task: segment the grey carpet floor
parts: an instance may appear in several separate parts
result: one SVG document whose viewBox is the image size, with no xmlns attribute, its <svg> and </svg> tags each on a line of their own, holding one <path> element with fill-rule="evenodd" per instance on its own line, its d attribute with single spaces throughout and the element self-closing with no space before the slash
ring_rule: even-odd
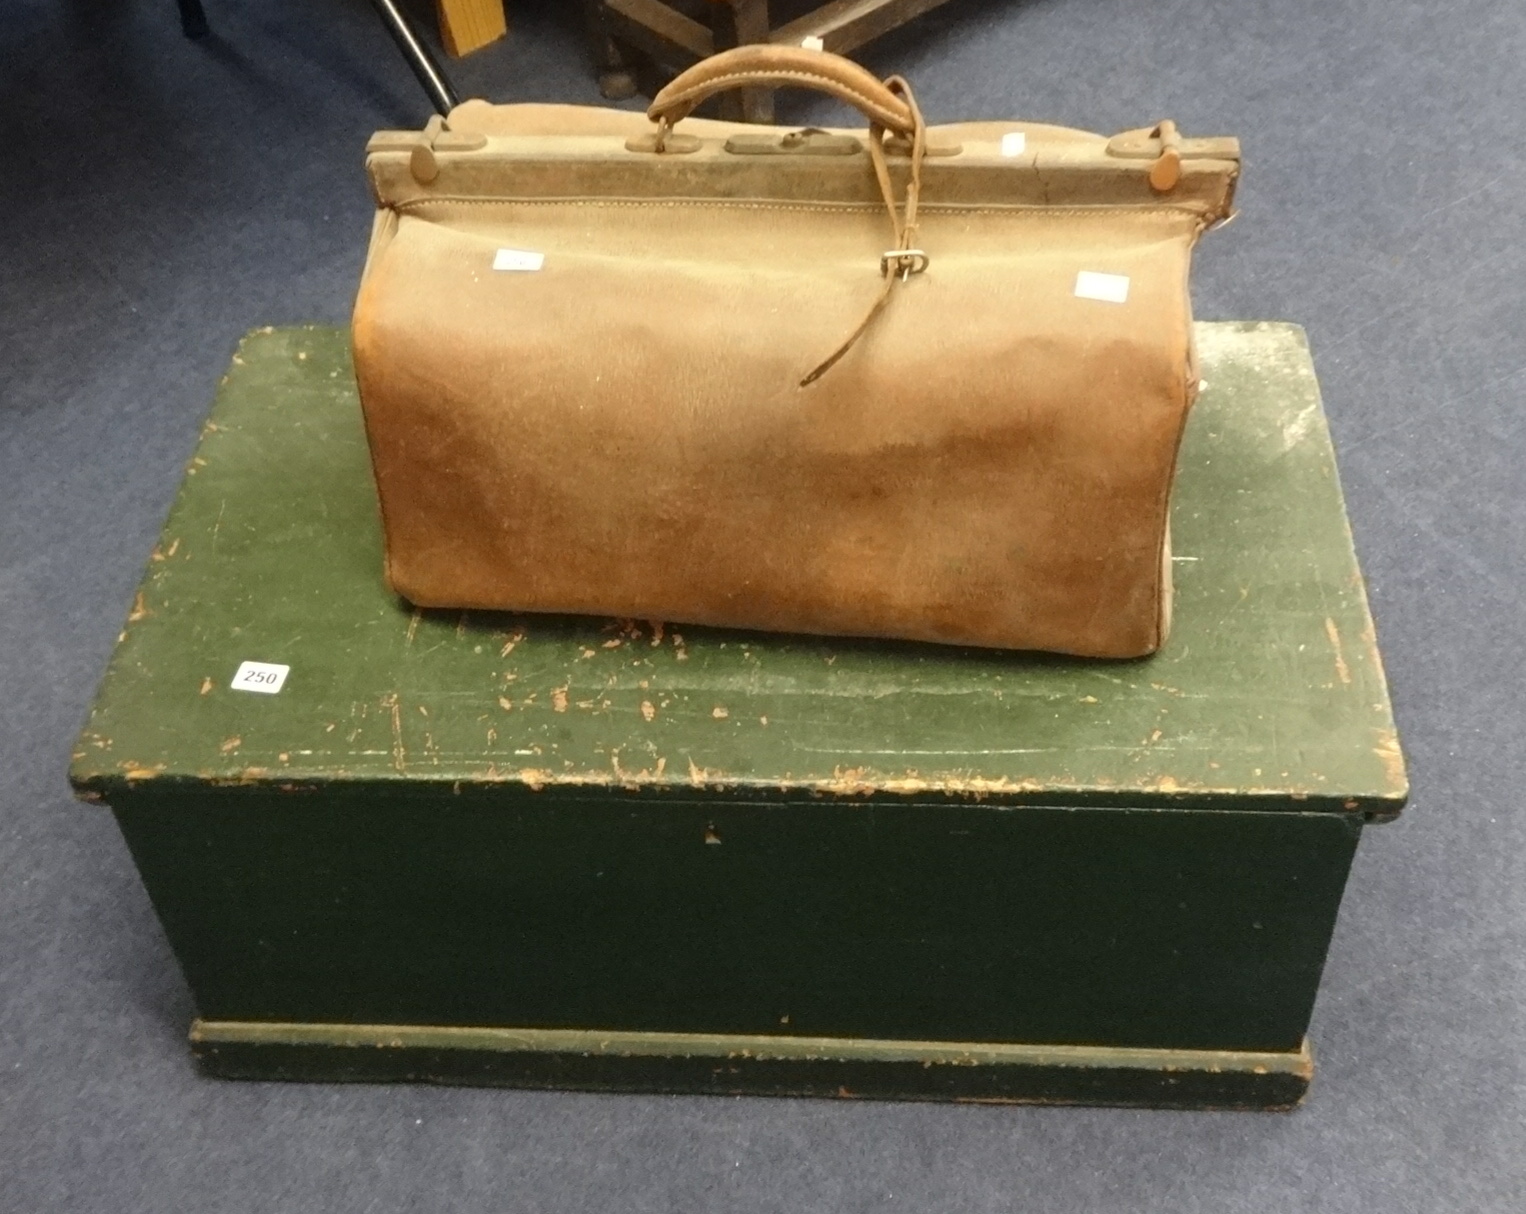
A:
<svg viewBox="0 0 1526 1214">
<path fill-rule="evenodd" d="M 1110 131 L 1172 115 L 1190 132 L 1239 134 L 1247 157 L 1240 220 L 1201 247 L 1194 294 L 1201 318 L 1291 318 L 1309 328 L 1414 777 L 1414 802 L 1401 822 L 1369 833 L 1357 859 L 1312 1030 L 1321 1068 L 1309 1104 L 1286 1117 L 215 1083 L 194 1076 L 183 1043 L 192 1005 L 110 817 L 70 801 L 66 759 L 216 382 L 240 333 L 256 325 L 346 318 L 370 220 L 359 152 L 373 128 L 422 123 L 426 108 L 363 0 L 208 2 L 216 36 L 198 44 L 181 39 L 171 0 L 7 0 L 0 8 L 0 1040 L 0 1208 L 6 1211 L 633 1210 L 1484 1211 L 1526 1210 L 1526 849 L 1522 589 L 1526 584 L 1526 160 L 1526 7 L 1511 0 L 1157 0 L 964 0 L 877 46 L 867 62 L 911 77 L 931 120 L 1012 115 Z M 569 4 L 512 0 L 513 37 L 458 66 L 463 91 L 502 100 L 598 101 Z M 789 99 L 787 119 L 829 118 L 832 110 Z"/>
</svg>

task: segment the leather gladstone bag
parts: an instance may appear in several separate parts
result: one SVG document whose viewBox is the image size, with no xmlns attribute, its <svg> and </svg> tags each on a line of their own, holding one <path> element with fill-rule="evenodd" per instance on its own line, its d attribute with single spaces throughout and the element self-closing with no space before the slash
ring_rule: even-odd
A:
<svg viewBox="0 0 1526 1214">
<path fill-rule="evenodd" d="M 1122 658 L 1150 653 L 1164 642 L 1170 606 L 1168 503 L 1179 440 L 1196 388 L 1187 277 L 1199 233 L 1229 215 L 1240 160 L 1236 140 L 1182 138 L 1169 122 L 1112 137 L 1011 121 L 927 127 L 904 80 L 880 81 L 848 60 L 804 48 L 746 47 L 700 62 L 659 93 L 646 116 L 607 109 L 467 102 L 421 132 L 380 132 L 367 149 L 378 214 L 354 319 L 354 355 L 384 521 L 389 584 L 417 606 L 582 613 L 759 629 L 899 638 Z M 708 95 L 751 85 L 812 87 L 838 97 L 867 117 L 868 130 L 807 131 L 685 120 Z"/>
</svg>

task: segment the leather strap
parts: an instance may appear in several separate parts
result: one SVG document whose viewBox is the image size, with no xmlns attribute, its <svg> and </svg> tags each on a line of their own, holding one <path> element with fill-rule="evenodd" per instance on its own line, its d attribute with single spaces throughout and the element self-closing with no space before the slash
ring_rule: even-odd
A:
<svg viewBox="0 0 1526 1214">
<path fill-rule="evenodd" d="M 800 87 L 827 93 L 859 110 L 871 123 L 909 139 L 915 135 L 916 121 L 911 106 L 866 69 L 843 57 L 826 52 L 790 46 L 748 44 L 708 57 L 680 74 L 657 94 L 647 112 L 648 119 L 670 127 L 689 115 L 702 101 L 717 93 L 751 86 Z"/>
<path fill-rule="evenodd" d="M 852 61 L 826 52 L 787 46 L 750 44 L 714 55 L 679 75 L 655 97 L 646 115 L 659 126 L 651 150 L 661 155 L 666 149 L 672 128 L 706 98 L 729 89 L 761 85 L 807 87 L 830 94 L 860 110 L 869 119 L 868 148 L 871 162 L 891 221 L 894 245 L 881 256 L 882 286 L 861 322 L 835 350 L 799 381 L 802 389 L 815 382 L 849 352 L 894 296 L 896 284 L 926 270 L 929 260 L 925 252 L 914 247 L 923 162 L 927 149 L 926 125 L 906 80 L 896 75 L 883 82 Z M 886 139 L 894 134 L 909 147 L 910 169 L 903 207 L 898 207 L 886 154 Z"/>
<path fill-rule="evenodd" d="M 862 321 L 838 347 L 800 381 L 800 388 L 809 387 L 849 352 L 891 300 L 896 284 L 926 270 L 929 264 L 927 253 L 914 247 L 918 228 L 918 211 L 923 163 L 926 153 L 926 126 L 910 87 L 902 77 L 892 76 L 884 85 L 908 106 L 913 122 L 910 151 L 910 171 L 903 210 L 898 211 L 885 151 L 886 128 L 872 121 L 869 131 L 870 158 L 891 220 L 895 245 L 881 256 L 882 287 Z"/>
</svg>

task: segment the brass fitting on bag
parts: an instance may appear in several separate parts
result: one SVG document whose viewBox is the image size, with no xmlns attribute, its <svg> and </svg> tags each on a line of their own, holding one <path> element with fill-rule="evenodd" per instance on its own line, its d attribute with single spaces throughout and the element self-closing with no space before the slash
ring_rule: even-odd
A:
<svg viewBox="0 0 1526 1214">
<path fill-rule="evenodd" d="M 487 145 L 487 136 L 483 133 L 450 131 L 443 117 L 438 114 L 431 116 L 410 154 L 409 166 L 412 176 L 421 184 L 430 184 L 438 175 L 440 167 L 435 152 L 465 152 L 479 150 Z"/>
<path fill-rule="evenodd" d="M 1149 178 L 1151 187 L 1158 192 L 1165 192 L 1174 188 L 1180 179 L 1181 165 L 1181 140 L 1175 122 L 1165 119 L 1156 128 L 1155 135 L 1159 142 L 1160 154 L 1150 169 Z"/>
</svg>

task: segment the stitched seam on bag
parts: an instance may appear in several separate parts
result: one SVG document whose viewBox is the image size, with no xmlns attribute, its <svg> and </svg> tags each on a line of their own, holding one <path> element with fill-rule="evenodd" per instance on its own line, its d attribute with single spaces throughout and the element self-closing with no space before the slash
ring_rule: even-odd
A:
<svg viewBox="0 0 1526 1214">
<path fill-rule="evenodd" d="M 564 197 L 541 198 L 444 196 L 421 198 L 393 204 L 395 210 L 413 209 L 436 204 L 460 205 L 572 206 L 645 207 L 675 208 L 697 206 L 715 206 L 727 209 L 802 211 L 806 210 L 883 212 L 884 205 L 871 203 L 790 202 L 786 201 L 764 202 L 728 199 L 655 198 L 643 199 Z"/>
<path fill-rule="evenodd" d="M 910 118 L 889 109 L 880 101 L 850 84 L 827 74 L 793 70 L 765 70 L 761 73 L 731 73 L 713 78 L 686 91 L 667 104 L 682 105 L 698 95 L 700 101 L 734 83 L 744 85 L 756 82 L 758 75 L 765 74 L 770 79 L 787 79 L 825 86 L 836 95 L 839 89 L 879 116 L 891 115 L 890 125 L 901 125 Z"/>
<path fill-rule="evenodd" d="M 383 534 L 383 575 L 387 587 L 396 592 L 396 568 L 394 531 L 387 504 L 387 497 L 382 493 L 373 457 L 372 474 L 377 490 L 377 499 Z M 373 414 L 365 407 L 365 394 L 360 389 L 359 359 L 356 354 L 356 324 L 352 321 L 350 340 L 352 362 L 356 364 L 355 377 L 363 430 L 366 436 L 368 446 L 374 453 L 376 449 Z M 367 274 L 363 276 L 356 304 L 357 317 L 366 297 L 366 288 L 373 275 Z M 396 225 L 392 224 L 393 230 L 376 253 L 378 264 L 396 237 Z M 367 268 L 370 269 L 371 257 L 368 253 Z"/>
<path fill-rule="evenodd" d="M 1159 549 L 1156 560 L 1155 627 L 1156 649 L 1164 645 L 1167 639 L 1165 598 L 1167 577 L 1171 579 L 1174 594 L 1174 570 L 1168 570 L 1166 563 L 1166 538 L 1170 531 L 1171 501 L 1187 426 L 1195 401 L 1193 383 L 1184 384 L 1184 398 L 1178 416 L 1175 441 L 1165 480 L 1156 505 L 1159 530 Z M 1194 368 L 1195 338 L 1191 306 L 1190 277 L 1192 251 L 1207 227 L 1206 217 L 1192 235 L 1184 265 L 1181 286 L 1187 305 L 1185 328 L 1186 342 L 1183 365 L 1186 372 Z"/>
<path fill-rule="evenodd" d="M 787 201 L 762 202 L 719 198 L 713 199 L 664 198 L 642 199 L 563 197 L 546 198 L 442 196 L 431 196 L 390 204 L 398 212 L 435 205 L 595 206 L 612 207 L 707 207 L 764 211 L 819 212 L 826 213 L 856 211 L 880 213 L 884 205 L 874 203 Z M 1104 203 L 1087 206 L 1060 206 L 1041 203 L 987 204 L 929 203 L 924 201 L 919 204 L 921 211 L 971 215 L 1013 215 L 1032 214 L 1081 216 L 1120 212 L 1182 214 L 1203 218 L 1203 211 L 1197 207 L 1181 204 L 1133 203 Z"/>
</svg>

